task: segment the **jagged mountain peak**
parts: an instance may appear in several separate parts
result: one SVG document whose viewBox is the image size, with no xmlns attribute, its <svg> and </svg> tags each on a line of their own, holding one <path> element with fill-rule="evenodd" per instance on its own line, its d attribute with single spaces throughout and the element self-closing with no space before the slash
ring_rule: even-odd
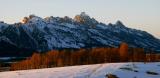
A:
<svg viewBox="0 0 160 78">
<path fill-rule="evenodd" d="M 84 12 L 83 12 L 80 14 L 75 16 L 74 19 L 71 18 L 67 16 L 61 17 L 57 17 L 49 16 L 51 17 L 42 18 L 32 14 L 32 15 L 27 16 L 29 17 L 24 17 L 22 21 L 23 24 L 34 23 L 68 23 L 72 24 L 75 23 L 79 23 L 81 25 L 85 25 L 91 27 L 97 25 L 99 22 L 93 18 L 92 18 L 87 14 Z"/>
<path fill-rule="evenodd" d="M 119 20 L 114 24 L 117 26 L 125 27 L 125 25 Z"/>
<path fill-rule="evenodd" d="M 24 17 L 22 21 L 22 23 L 26 24 L 27 23 L 33 23 L 39 21 L 37 22 L 42 21 L 44 20 L 42 18 L 37 16 L 33 14 L 29 15 L 28 17 Z"/>
<path fill-rule="evenodd" d="M 0 21 L 0 25 L 2 23 L 4 23 L 4 21 Z"/>
<path fill-rule="evenodd" d="M 85 13 L 85 12 L 81 12 L 81 14 L 80 15 L 85 17 L 88 16 L 86 17 L 90 16 Z"/>
<path fill-rule="evenodd" d="M 98 21 L 93 18 L 92 18 L 84 12 L 83 11 L 80 15 L 76 15 L 74 18 L 75 21 L 79 23 L 91 26 L 91 25 L 98 24 Z"/>
</svg>

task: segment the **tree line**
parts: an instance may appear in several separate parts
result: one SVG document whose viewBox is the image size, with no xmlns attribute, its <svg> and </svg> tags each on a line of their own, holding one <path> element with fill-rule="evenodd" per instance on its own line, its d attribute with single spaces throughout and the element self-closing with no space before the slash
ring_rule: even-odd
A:
<svg viewBox="0 0 160 78">
<path fill-rule="evenodd" d="M 155 54 L 149 53 L 151 54 L 146 54 L 143 48 L 129 48 L 127 44 L 126 43 L 122 43 L 119 48 L 111 48 L 107 47 L 95 48 L 83 49 L 75 50 L 71 49 L 57 50 L 53 50 L 46 53 L 35 53 L 30 57 L 25 60 L 24 60 L 20 62 L 15 63 L 11 65 L 11 69 L 9 70 L 17 70 L 34 69 L 45 68 L 56 67 L 69 66 L 78 65 L 95 64 L 101 63 L 122 62 L 139 62 L 156 61 L 160 61 L 160 54 L 159 56 Z"/>
</svg>

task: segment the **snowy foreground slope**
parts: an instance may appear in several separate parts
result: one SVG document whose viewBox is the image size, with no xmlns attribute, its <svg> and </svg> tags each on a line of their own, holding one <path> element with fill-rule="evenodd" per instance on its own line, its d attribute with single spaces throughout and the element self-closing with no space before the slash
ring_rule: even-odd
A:
<svg viewBox="0 0 160 78">
<path fill-rule="evenodd" d="M 158 63 L 146 63 L 148 64 L 140 63 L 135 63 L 135 66 L 132 65 L 132 63 L 119 63 L 101 64 L 92 65 L 74 66 L 67 67 L 53 68 L 42 69 L 28 70 L 17 71 L 7 72 L 0 72 L 0 78 L 107 78 L 104 76 L 108 73 L 110 73 L 116 75 L 120 78 L 160 78 L 160 66 L 160 62 L 156 62 Z M 159 75 L 155 75 L 147 74 L 146 71 L 149 71 L 158 73 Z M 129 68 L 133 70 L 127 70 L 123 68 Z M 136 70 L 137 72 L 134 71 Z"/>
</svg>

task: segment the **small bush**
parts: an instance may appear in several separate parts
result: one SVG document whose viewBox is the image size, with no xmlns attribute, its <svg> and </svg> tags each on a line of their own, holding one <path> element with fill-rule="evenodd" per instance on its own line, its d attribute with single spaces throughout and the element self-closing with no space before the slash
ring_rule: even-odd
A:
<svg viewBox="0 0 160 78">
<path fill-rule="evenodd" d="M 134 70 L 132 68 L 124 67 L 119 69 L 125 70 L 132 71 Z"/>
<path fill-rule="evenodd" d="M 138 72 L 138 70 L 134 70 L 134 72 Z"/>
<path fill-rule="evenodd" d="M 150 71 L 148 71 L 145 73 L 152 75 L 160 75 L 158 73 Z"/>
<path fill-rule="evenodd" d="M 111 74 L 110 74 L 106 74 L 106 78 L 120 78 L 115 75 Z"/>
</svg>

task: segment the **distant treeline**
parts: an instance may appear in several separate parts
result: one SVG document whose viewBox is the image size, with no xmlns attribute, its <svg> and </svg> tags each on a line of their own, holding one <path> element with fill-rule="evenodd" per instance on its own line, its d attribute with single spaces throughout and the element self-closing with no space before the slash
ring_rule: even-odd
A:
<svg viewBox="0 0 160 78">
<path fill-rule="evenodd" d="M 62 50 L 53 50 L 46 53 L 34 53 L 31 57 L 26 59 L 26 60 L 12 64 L 11 66 L 11 70 L 20 70 L 31 69 L 35 69 L 51 67 L 71 66 L 76 65 L 96 64 L 101 63 L 121 62 L 148 62 L 152 61 L 152 62 L 156 61 L 160 61 L 160 55 L 156 54 L 155 54 L 152 52 L 146 54 L 144 50 L 145 49 L 139 48 L 129 48 L 127 44 L 123 42 L 119 48 L 105 48 L 107 47 L 99 48 L 82 49 L 76 50 L 68 50 L 70 49 Z"/>
</svg>

